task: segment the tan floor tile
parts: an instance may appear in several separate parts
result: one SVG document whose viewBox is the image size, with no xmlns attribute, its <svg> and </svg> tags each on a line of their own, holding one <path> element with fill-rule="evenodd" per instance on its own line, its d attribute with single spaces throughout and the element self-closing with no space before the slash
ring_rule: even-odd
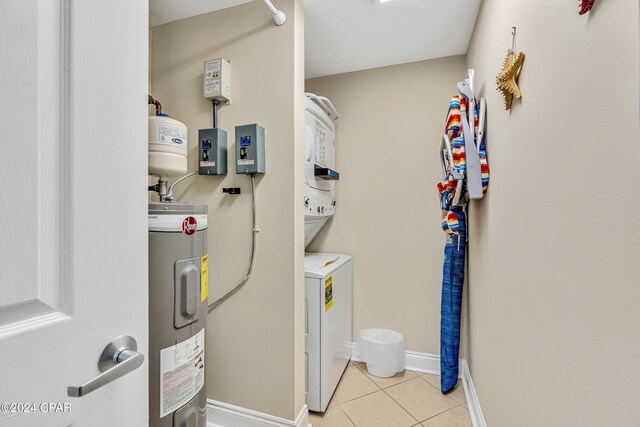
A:
<svg viewBox="0 0 640 427">
<path fill-rule="evenodd" d="M 379 390 L 379 387 L 374 383 L 363 373 L 357 368 L 355 366 L 349 365 L 346 369 L 334 394 L 331 403 L 334 404 L 339 404 L 374 392 Z"/>
<path fill-rule="evenodd" d="M 415 425 L 416 420 L 412 417 L 386 394 L 382 391 L 377 392 L 348 402 L 341 405 L 341 407 L 347 415 L 357 427 L 407 427 Z"/>
<path fill-rule="evenodd" d="M 364 374 L 381 388 L 385 388 L 419 377 L 416 373 L 406 370 L 391 377 L 378 377 L 371 374 L 367 371 L 366 364 L 362 364 L 357 366 Z"/>
<path fill-rule="evenodd" d="M 439 388 L 440 388 L 440 377 L 441 376 L 432 374 L 426 373 L 422 373 L 421 376 L 435 386 Z"/>
<path fill-rule="evenodd" d="M 327 405 L 327 409 L 331 408 L 335 406 L 338 406 L 335 402 L 333 398 L 333 396 L 332 396 L 329 401 L 329 404 Z"/>
<path fill-rule="evenodd" d="M 466 399 L 462 382 L 460 379 L 457 384 L 453 390 L 445 395 L 457 402 L 455 403 L 461 404 L 465 403 Z M 422 377 L 431 384 L 435 386 L 439 390 L 441 390 L 440 376 L 433 375 L 429 374 L 424 374 Z"/>
<path fill-rule="evenodd" d="M 464 392 L 464 388 L 461 379 L 456 386 L 453 391 L 450 392 L 446 395 L 455 401 L 460 404 L 462 404 L 466 403 L 466 397 Z"/>
<path fill-rule="evenodd" d="M 414 417 L 419 421 L 423 421 L 458 405 L 455 401 L 445 396 L 437 389 L 422 378 L 416 378 L 386 389 L 385 392 L 397 402 Z"/>
<path fill-rule="evenodd" d="M 336 406 L 327 409 L 324 414 L 311 412 L 309 414 L 309 421 L 313 427 L 353 427 L 354 425 L 345 414 L 340 407 Z"/>
<path fill-rule="evenodd" d="M 422 423 L 422 427 L 472 427 L 472 423 L 469 416 L 468 410 L 462 406 L 458 406 L 453 408 Z"/>
<path fill-rule="evenodd" d="M 331 397 L 327 406 L 327 408 L 332 408 L 330 407 L 338 406 L 335 399 L 335 390 L 334 393 Z M 340 383 L 340 381 L 336 387 L 336 391 L 337 390 L 338 386 L 339 388 Z M 344 376 L 343 377 L 344 379 Z"/>
</svg>

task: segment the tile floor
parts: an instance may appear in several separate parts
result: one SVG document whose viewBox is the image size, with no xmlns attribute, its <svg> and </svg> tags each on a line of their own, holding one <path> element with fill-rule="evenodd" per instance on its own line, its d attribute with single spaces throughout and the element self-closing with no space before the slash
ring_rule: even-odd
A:
<svg viewBox="0 0 640 427">
<path fill-rule="evenodd" d="M 439 390 L 440 376 L 407 371 L 390 378 L 379 378 L 369 374 L 364 364 L 350 361 L 325 413 L 310 413 L 310 423 L 315 427 L 459 427 L 472 427 L 461 382 L 456 386 L 455 390 L 444 396 Z"/>
</svg>

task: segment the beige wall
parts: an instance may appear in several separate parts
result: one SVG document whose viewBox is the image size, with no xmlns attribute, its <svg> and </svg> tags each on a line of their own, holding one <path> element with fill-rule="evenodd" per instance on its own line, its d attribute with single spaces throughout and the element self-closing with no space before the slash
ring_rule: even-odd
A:
<svg viewBox="0 0 640 427">
<path fill-rule="evenodd" d="M 492 179 L 487 199 L 471 208 L 470 316 L 471 371 L 488 425 L 494 427 L 638 426 L 640 330 L 640 177 L 638 0 L 596 1 L 592 14 L 578 17 L 577 2 L 483 0 L 467 61 L 476 71 L 478 92 L 487 97 L 489 107 L 487 131 Z M 517 26 L 517 48 L 527 53 L 519 84 L 525 97 L 507 113 L 493 84 L 511 40 L 511 26 Z"/>
<path fill-rule="evenodd" d="M 337 170 L 342 174 L 337 186 L 337 212 L 307 249 L 312 252 L 340 252 L 352 255 L 354 259 L 354 340 L 360 329 L 374 327 L 390 328 L 403 333 L 407 350 L 439 354 L 440 302 L 445 235 L 440 227 L 441 216 L 437 194 L 436 185 L 442 174 L 437 152 L 443 130 L 449 99 L 456 91 L 456 82 L 466 75 L 465 57 L 457 56 L 307 80 L 307 90 L 330 98 L 342 116 L 337 122 Z"/>
<path fill-rule="evenodd" d="M 293 420 L 304 404 L 303 301 L 303 217 L 300 202 L 303 198 L 302 179 L 302 146 L 293 142 L 304 137 L 302 116 L 293 109 L 303 94 L 303 52 L 294 37 L 304 31 L 302 0 L 281 0 L 274 3 L 288 14 L 287 24 L 277 28 L 263 2 L 255 2 L 153 28 L 151 72 L 153 95 L 162 102 L 165 112 L 189 126 L 189 170 L 197 170 L 197 129 L 211 127 L 211 104 L 202 97 L 202 61 L 222 56 L 232 62 L 232 104 L 221 108 L 219 114 L 220 127 L 229 132 L 229 174 L 225 177 L 196 177 L 177 187 L 177 200 L 209 204 L 209 219 L 210 301 L 220 296 L 235 285 L 245 274 L 248 266 L 251 243 L 251 193 L 249 176 L 235 175 L 234 130 L 236 125 L 258 122 L 267 129 L 267 174 L 257 177 L 258 237 L 256 263 L 252 278 L 241 291 L 209 314 L 207 338 L 207 391 L 209 398 Z M 223 196 L 222 187 L 242 186 L 241 196 Z"/>
</svg>

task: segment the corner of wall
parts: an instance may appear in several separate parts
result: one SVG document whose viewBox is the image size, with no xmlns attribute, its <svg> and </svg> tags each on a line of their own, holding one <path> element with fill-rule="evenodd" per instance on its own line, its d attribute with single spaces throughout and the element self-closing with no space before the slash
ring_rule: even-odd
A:
<svg viewBox="0 0 640 427">
<path fill-rule="evenodd" d="M 295 332 L 294 359 L 295 363 L 294 392 L 294 412 L 297 413 L 306 406 L 305 401 L 306 377 L 305 354 L 305 310 L 304 261 L 304 212 L 302 203 L 304 192 L 303 178 L 304 174 L 304 144 L 295 142 L 293 153 L 294 183 L 294 213 L 295 229 L 294 234 L 295 292 L 294 296 L 295 316 Z M 305 17 L 303 0 L 295 0 L 294 7 L 295 28 L 294 33 L 294 128 L 294 141 L 299 142 L 304 141 L 305 135 L 304 95 L 305 87 Z"/>
</svg>

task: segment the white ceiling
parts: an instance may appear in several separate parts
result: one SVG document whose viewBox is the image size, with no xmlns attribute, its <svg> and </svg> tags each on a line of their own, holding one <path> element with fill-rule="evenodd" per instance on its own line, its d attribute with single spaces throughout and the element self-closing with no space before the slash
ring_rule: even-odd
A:
<svg viewBox="0 0 640 427">
<path fill-rule="evenodd" d="M 316 77 L 466 53 L 481 0 L 392 0 L 380 5 L 377 0 L 304 0 L 306 9 L 305 14 L 306 78 Z M 246 3 L 254 0 L 150 0 L 150 24 L 155 26 L 185 18 Z M 276 6 L 280 0 L 273 0 Z"/>
<path fill-rule="evenodd" d="M 315 77 L 461 54 L 466 53 L 481 0 L 392 0 L 381 5 L 375 0 L 305 0 L 306 12 L 306 78 Z"/>
<path fill-rule="evenodd" d="M 151 27 L 157 26 L 174 21 L 230 7 L 249 2 L 254 0 L 149 0 L 150 14 L 150 23 Z"/>
</svg>

